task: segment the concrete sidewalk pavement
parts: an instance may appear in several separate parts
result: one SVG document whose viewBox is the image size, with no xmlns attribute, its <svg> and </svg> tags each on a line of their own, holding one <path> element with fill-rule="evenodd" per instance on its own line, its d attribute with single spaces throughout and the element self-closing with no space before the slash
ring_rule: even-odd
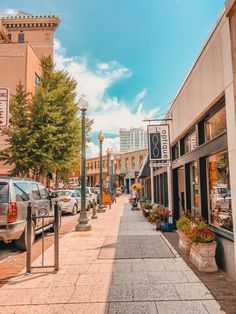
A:
<svg viewBox="0 0 236 314">
<path fill-rule="evenodd" d="M 27 275 L 23 272 L 11 280 L 0 289 L 0 313 L 79 313 L 92 314 L 115 313 L 128 314 L 155 313 L 223 313 L 211 293 L 182 259 L 160 232 L 156 232 L 153 225 L 149 224 L 139 211 L 131 211 L 127 196 L 121 196 L 113 206 L 104 213 L 99 214 L 98 220 L 91 220 L 92 228 L 90 232 L 77 232 L 73 230 L 63 236 L 60 240 L 60 269 L 57 274 L 49 273 L 36 273 Z M 45 258 L 49 264 L 53 262 L 53 246 L 46 250 Z M 33 264 L 40 264 L 41 256 Z"/>
</svg>

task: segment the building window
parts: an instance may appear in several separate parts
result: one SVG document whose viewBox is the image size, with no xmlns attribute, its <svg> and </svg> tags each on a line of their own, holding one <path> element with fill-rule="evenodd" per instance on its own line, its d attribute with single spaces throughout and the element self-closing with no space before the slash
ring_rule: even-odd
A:
<svg viewBox="0 0 236 314">
<path fill-rule="evenodd" d="M 24 35 L 25 34 L 22 33 L 18 34 L 18 42 L 20 43 L 24 43 L 25 41 Z"/>
<path fill-rule="evenodd" d="M 193 216 L 196 215 L 199 209 L 199 183 L 198 185 L 199 180 L 198 165 L 196 161 L 195 161 L 190 164 L 190 175 L 191 193 L 191 213 Z"/>
<path fill-rule="evenodd" d="M 128 166 L 129 162 L 129 158 L 125 158 L 125 168 L 128 169 L 128 168 L 129 164 Z"/>
<path fill-rule="evenodd" d="M 35 75 L 35 85 L 39 85 L 40 82 L 40 78 L 38 74 L 36 72 Z"/>
<path fill-rule="evenodd" d="M 184 138 L 183 142 L 184 148 L 184 154 L 185 154 L 195 149 L 197 146 L 196 132 L 195 131 L 193 132 L 185 138 Z"/>
<path fill-rule="evenodd" d="M 143 162 L 143 155 L 140 155 L 139 158 L 139 165 L 141 168 L 141 166 Z"/>
<path fill-rule="evenodd" d="M 98 168 L 97 167 L 97 162 L 95 160 L 94 165 L 94 169 Z"/>
<path fill-rule="evenodd" d="M 218 154 L 213 155 L 208 158 L 208 164 L 209 186 L 210 210 L 210 222 L 215 226 L 220 227 L 227 230 L 232 232 L 233 230 L 232 212 L 231 201 L 230 180 L 229 167 L 228 152 L 223 152 Z"/>
<path fill-rule="evenodd" d="M 177 142 L 172 148 L 172 160 L 174 160 L 178 158 L 179 158 L 180 154 L 179 149 L 179 143 Z"/>
<path fill-rule="evenodd" d="M 11 34 L 9 34 L 7 35 L 9 40 L 11 41 Z"/>
<path fill-rule="evenodd" d="M 207 120 L 204 123 L 205 142 L 211 140 L 221 134 L 227 131 L 226 120 L 226 110 L 224 106 L 222 109 L 221 109 Z"/>
<path fill-rule="evenodd" d="M 135 167 L 135 157 L 132 157 L 131 160 L 131 166 L 133 170 Z"/>
</svg>

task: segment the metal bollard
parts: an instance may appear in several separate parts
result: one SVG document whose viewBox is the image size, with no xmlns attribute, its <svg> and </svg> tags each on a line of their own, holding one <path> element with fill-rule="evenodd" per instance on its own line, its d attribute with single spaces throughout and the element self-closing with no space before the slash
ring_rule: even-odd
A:
<svg viewBox="0 0 236 314">
<path fill-rule="evenodd" d="M 54 271 L 58 271 L 59 267 L 59 206 L 57 200 L 54 205 Z"/>
<path fill-rule="evenodd" d="M 26 228 L 26 238 L 27 236 L 26 242 L 27 246 L 26 263 L 26 267 L 27 273 L 30 273 L 31 271 L 31 250 L 32 242 L 31 244 L 32 222 L 32 207 L 30 202 L 29 201 L 27 208 Z"/>
<path fill-rule="evenodd" d="M 93 199 L 93 213 L 91 218 L 94 219 L 99 218 L 97 216 L 97 212 L 95 199 Z"/>
</svg>

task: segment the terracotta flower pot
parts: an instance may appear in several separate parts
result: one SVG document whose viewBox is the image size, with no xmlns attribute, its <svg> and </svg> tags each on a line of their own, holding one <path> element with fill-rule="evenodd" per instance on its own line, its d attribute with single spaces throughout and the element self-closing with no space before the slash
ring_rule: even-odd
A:
<svg viewBox="0 0 236 314">
<path fill-rule="evenodd" d="M 190 253 L 191 244 L 192 242 L 190 238 L 184 233 L 180 231 L 179 234 L 179 239 L 178 246 L 183 253 L 188 254 Z"/>
<path fill-rule="evenodd" d="M 207 272 L 214 272 L 218 270 L 218 268 L 215 259 L 216 243 L 214 240 L 213 242 L 203 243 L 192 243 L 190 253 L 189 259 L 200 271 Z"/>
</svg>

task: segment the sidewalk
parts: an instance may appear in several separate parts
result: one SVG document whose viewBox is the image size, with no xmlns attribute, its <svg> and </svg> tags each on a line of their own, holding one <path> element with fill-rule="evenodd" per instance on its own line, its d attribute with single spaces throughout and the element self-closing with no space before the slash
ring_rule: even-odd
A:
<svg viewBox="0 0 236 314">
<path fill-rule="evenodd" d="M 73 230 L 63 236 L 60 240 L 60 269 L 57 274 L 47 273 L 40 273 L 27 275 L 23 272 L 11 280 L 0 289 L 0 313 L 35 313 L 83 313 L 88 314 L 121 313 L 149 314 L 156 313 L 223 313 L 209 291 L 168 242 L 160 233 L 155 231 L 153 226 L 146 221 L 139 211 L 131 211 L 125 196 L 121 196 L 113 206 L 104 213 L 98 214 L 98 219 L 90 221 L 92 225 L 92 231 L 84 233 L 77 232 Z M 53 255 L 53 246 L 46 250 L 45 258 L 50 265 Z M 39 264 L 41 260 L 40 256 L 33 264 Z"/>
</svg>

